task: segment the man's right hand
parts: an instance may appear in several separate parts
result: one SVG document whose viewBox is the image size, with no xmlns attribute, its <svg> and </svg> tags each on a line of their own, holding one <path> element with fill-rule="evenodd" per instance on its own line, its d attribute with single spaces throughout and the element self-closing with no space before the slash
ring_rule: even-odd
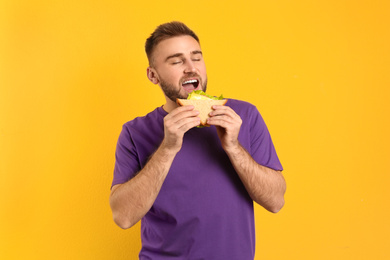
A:
<svg viewBox="0 0 390 260">
<path fill-rule="evenodd" d="M 164 119 L 164 139 L 161 145 L 161 148 L 165 148 L 173 152 L 177 153 L 181 148 L 184 134 L 190 129 L 200 124 L 199 112 L 195 110 L 193 106 L 181 106 L 176 108 L 169 113 Z"/>
</svg>

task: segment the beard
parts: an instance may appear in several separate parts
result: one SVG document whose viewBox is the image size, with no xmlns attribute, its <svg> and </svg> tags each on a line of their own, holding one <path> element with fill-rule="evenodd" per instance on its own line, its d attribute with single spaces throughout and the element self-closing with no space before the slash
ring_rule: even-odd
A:
<svg viewBox="0 0 390 260">
<path fill-rule="evenodd" d="M 183 91 L 181 86 L 178 88 L 172 84 L 168 83 L 161 79 L 160 80 L 160 84 L 161 88 L 165 95 L 167 97 L 172 101 L 176 103 L 176 100 L 177 98 L 182 99 L 187 99 L 188 93 L 184 91 Z M 207 77 L 206 80 L 203 82 L 198 83 L 201 84 L 201 90 L 204 92 L 206 92 L 207 86 Z"/>
</svg>

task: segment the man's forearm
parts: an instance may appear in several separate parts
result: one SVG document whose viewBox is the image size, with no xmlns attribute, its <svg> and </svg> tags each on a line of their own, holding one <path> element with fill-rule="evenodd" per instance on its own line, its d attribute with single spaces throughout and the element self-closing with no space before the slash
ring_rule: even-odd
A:
<svg viewBox="0 0 390 260">
<path fill-rule="evenodd" d="M 258 164 L 244 148 L 239 143 L 237 146 L 227 151 L 226 151 L 236 171 L 250 196 L 254 201 L 269 211 L 276 213 L 284 206 L 284 195 L 286 188 L 286 184 L 283 176 L 280 172 Z"/>
<path fill-rule="evenodd" d="M 115 223 L 122 228 L 129 228 L 138 222 L 149 210 L 152 206 L 156 198 L 167 175 L 176 154 L 164 148 L 162 144 L 156 151 L 142 170 L 134 177 L 126 183 L 114 186 L 111 192 L 110 199 L 110 205 L 112 210 Z"/>
</svg>

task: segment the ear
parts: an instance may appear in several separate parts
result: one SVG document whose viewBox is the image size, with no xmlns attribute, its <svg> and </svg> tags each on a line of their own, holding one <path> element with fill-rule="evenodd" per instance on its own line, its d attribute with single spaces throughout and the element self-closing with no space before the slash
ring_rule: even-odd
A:
<svg viewBox="0 0 390 260">
<path fill-rule="evenodd" d="M 159 82 L 158 75 L 156 71 L 154 70 L 156 69 L 154 69 L 149 66 L 147 69 L 147 76 L 150 81 L 154 84 L 158 84 Z"/>
</svg>

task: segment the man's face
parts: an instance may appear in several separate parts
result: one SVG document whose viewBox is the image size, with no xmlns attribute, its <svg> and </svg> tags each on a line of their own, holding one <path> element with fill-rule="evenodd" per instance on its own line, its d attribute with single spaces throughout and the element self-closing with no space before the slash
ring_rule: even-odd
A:
<svg viewBox="0 0 390 260">
<path fill-rule="evenodd" d="M 205 65 L 199 43 L 192 36 L 179 36 L 164 40 L 157 45 L 152 55 L 152 63 L 149 69 L 153 71 L 156 81 L 152 81 L 159 84 L 163 91 L 165 96 L 175 103 L 177 98 L 186 99 L 189 93 L 195 90 L 201 90 L 206 91 L 207 83 L 207 78 Z"/>
</svg>

